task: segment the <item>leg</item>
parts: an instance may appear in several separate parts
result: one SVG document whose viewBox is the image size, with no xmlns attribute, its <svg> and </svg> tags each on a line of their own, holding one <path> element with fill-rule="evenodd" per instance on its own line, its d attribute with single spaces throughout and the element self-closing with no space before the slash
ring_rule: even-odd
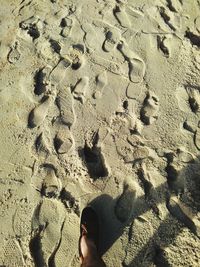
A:
<svg viewBox="0 0 200 267">
<path fill-rule="evenodd" d="M 80 243 L 82 254 L 82 259 L 81 257 L 82 264 L 81 262 L 81 267 L 106 267 L 105 263 L 103 261 L 99 256 L 97 252 L 97 249 L 93 241 L 90 239 L 85 235 L 83 235 L 81 239 L 81 243 Z"/>
</svg>

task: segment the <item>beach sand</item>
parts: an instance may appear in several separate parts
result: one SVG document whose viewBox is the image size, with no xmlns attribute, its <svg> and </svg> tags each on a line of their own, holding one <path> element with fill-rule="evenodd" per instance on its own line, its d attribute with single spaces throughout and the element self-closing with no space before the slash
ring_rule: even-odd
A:
<svg viewBox="0 0 200 267">
<path fill-rule="evenodd" d="M 200 59 L 200 1 L 168 0 L 1 0 L 0 13 L 0 192 L 0 266 L 9 267 L 75 267 L 80 265 L 78 252 L 79 224 L 82 209 L 89 204 L 97 210 L 101 223 L 101 253 L 108 267 L 159 267 L 200 266 Z"/>
</svg>

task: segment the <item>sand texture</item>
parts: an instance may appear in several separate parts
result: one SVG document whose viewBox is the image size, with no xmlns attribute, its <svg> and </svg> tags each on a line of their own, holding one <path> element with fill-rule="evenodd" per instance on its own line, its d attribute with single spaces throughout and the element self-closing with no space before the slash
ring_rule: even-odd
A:
<svg viewBox="0 0 200 267">
<path fill-rule="evenodd" d="M 78 253 L 79 225 L 81 211 L 89 203 L 94 206 L 101 218 L 101 253 L 108 267 L 200 267 L 200 82 L 200 0 L 15 0 L 0 0 L 0 204 L 0 267 L 79 267 Z"/>
</svg>

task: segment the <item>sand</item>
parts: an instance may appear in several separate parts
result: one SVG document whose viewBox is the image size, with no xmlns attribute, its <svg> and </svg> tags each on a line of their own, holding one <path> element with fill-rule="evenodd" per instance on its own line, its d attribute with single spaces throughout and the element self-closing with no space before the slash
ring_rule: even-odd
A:
<svg viewBox="0 0 200 267">
<path fill-rule="evenodd" d="M 200 266 L 200 114 L 200 0 L 169 0 L 1 0 L 0 19 L 0 193 L 0 266 L 13 267 L 79 267 L 78 248 L 80 214 L 83 208 L 89 203 L 94 206 L 101 218 L 101 253 L 108 267 L 131 267 Z"/>
</svg>

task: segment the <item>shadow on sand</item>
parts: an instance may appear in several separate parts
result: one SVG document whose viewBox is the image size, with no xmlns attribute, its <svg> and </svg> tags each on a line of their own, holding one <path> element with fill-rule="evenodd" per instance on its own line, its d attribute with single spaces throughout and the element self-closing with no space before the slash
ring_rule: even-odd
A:
<svg viewBox="0 0 200 267">
<path fill-rule="evenodd" d="M 200 238 L 200 234 L 199 225 L 196 225 L 191 216 L 182 210 L 178 203 L 171 204 L 170 200 L 172 196 L 177 196 L 180 201 L 188 202 L 187 204 L 188 209 L 198 212 L 200 209 L 200 174 L 199 172 L 200 162 L 198 158 L 187 163 L 187 166 L 184 167 L 178 172 L 169 164 L 166 169 L 167 175 L 166 183 L 163 184 L 156 188 L 151 188 L 151 197 L 154 193 L 161 192 L 162 196 L 161 198 L 154 199 L 154 205 L 163 202 L 166 206 L 169 212 L 167 216 L 162 221 L 161 219 L 157 231 L 141 249 L 128 265 L 122 262 L 123 266 L 127 266 L 131 267 L 138 266 L 139 261 L 143 267 L 142 262 L 141 262 L 147 250 L 154 243 L 153 253 L 152 258 L 155 265 L 160 267 L 171 266 L 163 255 L 162 248 L 156 244 L 155 239 L 161 233 L 168 236 L 170 232 L 170 238 L 166 238 L 164 246 L 167 247 L 173 242 L 181 231 L 186 227 L 195 235 Z M 90 203 L 98 213 L 100 220 L 101 229 L 100 238 L 101 236 L 100 245 L 100 252 L 102 256 L 115 242 L 123 233 L 126 227 L 130 226 L 134 221 L 137 218 L 152 208 L 152 202 L 148 192 L 144 187 L 145 195 L 134 200 L 134 207 L 140 207 L 134 214 L 134 210 L 130 215 L 130 217 L 124 224 L 117 220 L 114 211 L 118 198 L 114 199 L 110 196 L 106 194 L 103 194 L 94 199 Z M 172 227 L 175 227 L 168 222 L 174 220 L 182 226 L 179 227 L 179 231 L 174 231 Z M 169 233 L 164 233 L 167 228 Z M 142 179 L 139 174 L 139 179 Z"/>
</svg>

